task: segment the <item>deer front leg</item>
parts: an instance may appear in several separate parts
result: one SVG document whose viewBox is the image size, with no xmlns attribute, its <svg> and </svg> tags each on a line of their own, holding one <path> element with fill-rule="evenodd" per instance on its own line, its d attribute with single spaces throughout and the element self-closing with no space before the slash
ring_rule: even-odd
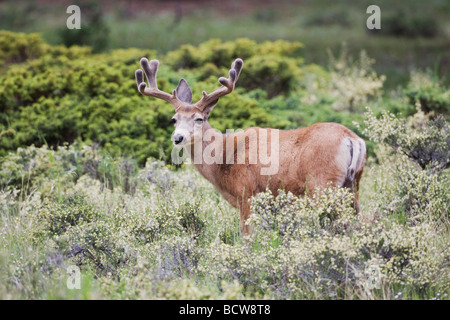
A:
<svg viewBox="0 0 450 320">
<path fill-rule="evenodd" d="M 251 234 L 253 232 L 253 228 L 245 223 L 250 216 L 250 203 L 249 199 L 242 199 L 239 204 L 240 217 L 240 221 L 241 235 L 243 236 Z"/>
</svg>

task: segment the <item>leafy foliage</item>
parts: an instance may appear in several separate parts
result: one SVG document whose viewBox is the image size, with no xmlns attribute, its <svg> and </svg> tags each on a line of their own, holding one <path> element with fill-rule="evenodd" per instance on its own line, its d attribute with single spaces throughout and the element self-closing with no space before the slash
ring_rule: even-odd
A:
<svg viewBox="0 0 450 320">
<path fill-rule="evenodd" d="M 387 144 L 404 154 L 411 160 L 417 162 L 423 170 L 430 166 L 433 169 L 444 169 L 450 167 L 450 132 L 449 125 L 442 116 L 429 120 L 424 117 L 423 113 L 418 113 L 408 122 L 403 119 L 398 119 L 391 114 L 384 112 L 381 119 L 377 119 L 370 111 L 366 123 L 367 127 L 366 131 L 371 138 L 375 141 Z"/>
<path fill-rule="evenodd" d="M 249 90 L 259 88 L 267 92 L 270 97 L 281 93 L 288 94 L 295 85 L 295 81 L 301 75 L 300 66 L 303 60 L 297 56 L 302 45 L 300 43 L 283 41 L 265 42 L 260 44 L 248 39 L 242 38 L 232 42 L 221 42 L 220 40 L 214 39 L 201 44 L 198 48 L 190 45 L 185 45 L 178 49 L 167 54 L 167 62 L 172 65 L 175 69 L 189 69 L 198 70 L 203 74 L 202 78 L 219 73 L 220 68 L 227 73 L 226 68 L 235 58 L 242 58 L 245 62 L 245 68 L 239 79 L 239 85 Z M 259 54 L 264 51 L 263 55 Z"/>
<path fill-rule="evenodd" d="M 0 67 L 13 63 L 20 63 L 26 61 L 27 59 L 31 59 L 39 57 L 48 49 L 38 34 L 33 34 L 15 33 L 3 30 L 0 30 Z"/>
<path fill-rule="evenodd" d="M 412 106 L 420 105 L 421 109 L 426 113 L 441 114 L 446 117 L 447 121 L 450 119 L 450 90 L 441 84 L 440 81 L 433 79 L 428 73 L 414 72 L 411 77 L 411 81 L 405 91 L 407 97 L 409 102 Z"/>
</svg>

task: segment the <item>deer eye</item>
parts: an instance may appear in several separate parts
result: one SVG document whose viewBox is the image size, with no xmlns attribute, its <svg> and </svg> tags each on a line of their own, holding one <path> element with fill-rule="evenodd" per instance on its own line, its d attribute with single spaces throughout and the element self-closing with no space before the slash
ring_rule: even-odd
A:
<svg viewBox="0 0 450 320">
<path fill-rule="evenodd" d="M 172 118 L 171 120 L 174 125 L 177 121 L 175 118 Z"/>
<path fill-rule="evenodd" d="M 194 120 L 196 124 L 200 124 L 204 121 L 203 120 L 202 118 L 198 118 Z"/>
</svg>

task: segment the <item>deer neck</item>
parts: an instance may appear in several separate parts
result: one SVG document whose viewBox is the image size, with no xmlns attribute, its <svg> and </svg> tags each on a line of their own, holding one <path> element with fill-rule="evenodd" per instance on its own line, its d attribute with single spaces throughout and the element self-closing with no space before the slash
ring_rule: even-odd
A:
<svg viewBox="0 0 450 320">
<path fill-rule="evenodd" d="M 221 149 L 225 152 L 225 134 L 216 133 L 212 139 L 210 135 L 208 135 L 208 131 L 211 132 L 210 130 L 214 130 L 208 122 L 203 124 L 202 133 L 202 140 L 198 141 L 191 145 L 190 152 L 191 161 L 199 172 L 208 180 L 214 184 L 216 184 L 216 180 L 220 177 L 217 174 L 218 168 L 221 164 L 220 161 L 205 161 L 205 156 L 207 156 L 208 151 L 213 149 L 217 150 Z M 219 155 L 223 157 L 223 154 Z"/>
</svg>

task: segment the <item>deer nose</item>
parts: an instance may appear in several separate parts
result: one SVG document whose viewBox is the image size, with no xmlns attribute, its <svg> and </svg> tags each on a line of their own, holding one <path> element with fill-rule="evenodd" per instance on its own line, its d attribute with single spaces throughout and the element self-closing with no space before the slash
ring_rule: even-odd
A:
<svg viewBox="0 0 450 320">
<path fill-rule="evenodd" d="M 173 139 L 175 144 L 177 145 L 183 141 L 184 137 L 181 135 L 177 135 L 173 137 L 175 138 Z"/>
</svg>

